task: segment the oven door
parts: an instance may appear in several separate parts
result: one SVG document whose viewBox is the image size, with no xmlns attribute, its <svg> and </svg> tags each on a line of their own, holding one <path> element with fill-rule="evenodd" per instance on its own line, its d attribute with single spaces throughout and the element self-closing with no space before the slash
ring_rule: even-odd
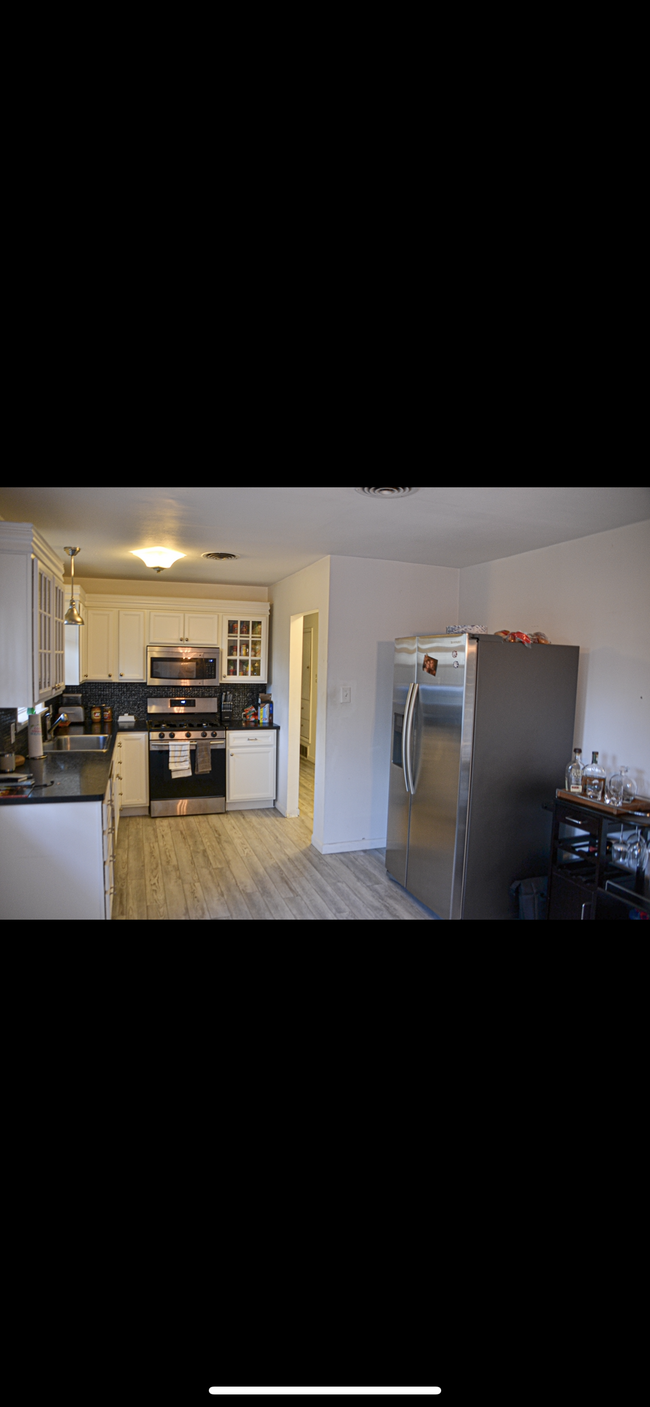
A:
<svg viewBox="0 0 650 1407">
<path fill-rule="evenodd" d="M 169 742 L 150 742 L 149 758 L 150 816 L 165 816 L 225 812 L 225 741 L 210 741 L 210 772 L 196 773 L 196 742 L 189 742 L 192 776 L 173 778 L 169 765 Z"/>
<path fill-rule="evenodd" d="M 219 650 L 197 650 L 168 647 L 151 647 L 147 648 L 147 681 L 149 685 L 171 685 L 176 688 L 191 685 L 204 687 L 219 682 Z"/>
</svg>

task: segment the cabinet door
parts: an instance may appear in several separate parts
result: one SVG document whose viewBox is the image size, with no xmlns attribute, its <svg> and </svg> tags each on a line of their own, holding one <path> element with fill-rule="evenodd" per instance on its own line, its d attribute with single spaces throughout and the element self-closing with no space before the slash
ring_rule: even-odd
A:
<svg viewBox="0 0 650 1407">
<path fill-rule="evenodd" d="M 53 690 L 53 655 L 54 577 L 34 558 L 33 567 L 33 646 L 34 702 L 38 702 L 50 697 Z"/>
<path fill-rule="evenodd" d="M 264 743 L 246 750 L 242 747 L 227 748 L 227 801 L 264 800 L 275 799 L 275 744 Z"/>
<path fill-rule="evenodd" d="M 111 773 L 114 820 L 114 842 L 117 847 L 117 842 L 121 807 L 123 782 L 122 764 L 123 750 L 121 737 L 116 743 Z"/>
<path fill-rule="evenodd" d="M 87 635 L 87 668 L 83 677 L 92 680 L 107 680 L 116 678 L 117 674 L 116 661 L 117 609 L 100 609 L 92 607 L 86 610 L 85 614 Z"/>
<path fill-rule="evenodd" d="M 65 626 L 64 619 L 65 607 L 64 603 L 65 599 L 63 584 L 54 579 L 53 586 L 53 690 L 57 691 L 64 687 L 66 682 L 65 673 Z M 81 627 L 72 627 L 78 629 Z"/>
<path fill-rule="evenodd" d="M 118 741 L 117 747 L 121 746 L 120 761 L 122 784 L 121 807 L 148 805 L 148 735 L 139 733 L 125 733 Z"/>
<path fill-rule="evenodd" d="M 115 831 L 113 797 L 113 782 L 111 776 L 102 806 L 102 839 L 104 886 L 104 896 L 105 918 L 109 920 L 112 916 L 112 911 L 114 892 L 114 851 Z"/>
<path fill-rule="evenodd" d="M 145 675 L 145 612 L 141 610 L 119 610 L 118 615 L 118 679 L 141 682 L 146 682 Z"/>
<path fill-rule="evenodd" d="M 222 622 L 221 680 L 232 679 L 253 679 L 266 682 L 267 670 L 267 640 L 268 622 L 267 618 L 252 613 L 243 618 L 224 615 Z"/>
<path fill-rule="evenodd" d="M 220 617 L 218 613 L 198 612 L 186 613 L 184 619 L 185 643 L 219 646 L 219 635 Z"/>
<path fill-rule="evenodd" d="M 151 611 L 149 623 L 149 643 L 169 644 L 178 645 L 183 642 L 184 633 L 184 614 L 179 612 L 173 612 Z"/>
</svg>

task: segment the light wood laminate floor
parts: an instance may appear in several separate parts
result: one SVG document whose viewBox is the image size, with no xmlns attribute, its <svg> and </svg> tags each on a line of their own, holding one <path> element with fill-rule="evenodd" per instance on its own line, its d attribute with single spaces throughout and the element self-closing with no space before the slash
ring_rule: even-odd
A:
<svg viewBox="0 0 650 1407">
<path fill-rule="evenodd" d="M 116 849 L 113 918 L 117 920 L 213 919 L 302 920 L 429 920 L 430 914 L 386 876 L 383 849 L 322 856 L 311 844 L 314 782 L 314 766 L 301 760 L 299 800 L 301 816 L 286 819 L 274 808 L 224 813 L 219 815 L 160 818 L 133 816 L 121 819 Z"/>
</svg>

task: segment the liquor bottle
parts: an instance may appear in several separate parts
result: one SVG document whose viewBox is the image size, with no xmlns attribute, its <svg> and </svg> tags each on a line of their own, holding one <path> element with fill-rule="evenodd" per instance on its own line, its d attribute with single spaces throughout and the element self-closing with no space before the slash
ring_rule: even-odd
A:
<svg viewBox="0 0 650 1407">
<path fill-rule="evenodd" d="M 577 746 L 574 750 L 573 758 L 566 768 L 565 773 L 565 789 L 570 792 L 578 793 L 582 793 L 582 781 L 584 768 L 582 761 L 582 749 Z"/>
<path fill-rule="evenodd" d="M 604 799 L 605 773 L 598 763 L 598 752 L 592 752 L 592 763 L 583 769 L 582 792 L 584 796 L 591 800 L 596 800 L 600 801 Z"/>
</svg>

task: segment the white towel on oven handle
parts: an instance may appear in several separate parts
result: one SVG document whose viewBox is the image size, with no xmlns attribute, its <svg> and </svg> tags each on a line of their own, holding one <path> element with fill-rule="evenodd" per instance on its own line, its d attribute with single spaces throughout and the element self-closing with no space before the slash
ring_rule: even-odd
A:
<svg viewBox="0 0 650 1407">
<path fill-rule="evenodd" d="M 192 775 L 192 771 L 190 759 L 190 747 L 189 743 L 185 741 L 181 742 L 170 741 L 169 746 L 169 766 L 173 779 L 185 777 Z"/>
</svg>

